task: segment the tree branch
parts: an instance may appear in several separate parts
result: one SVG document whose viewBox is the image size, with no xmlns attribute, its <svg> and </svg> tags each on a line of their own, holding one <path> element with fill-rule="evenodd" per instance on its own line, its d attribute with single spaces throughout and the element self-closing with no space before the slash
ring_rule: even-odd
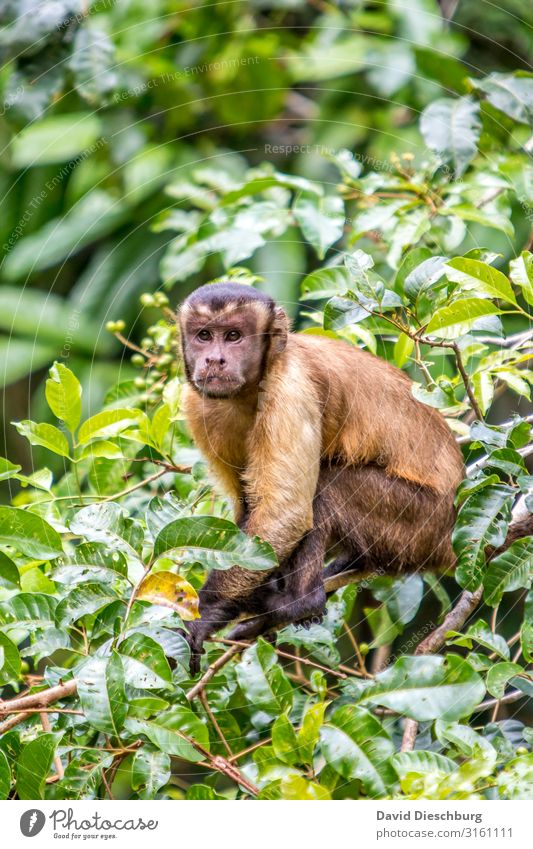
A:
<svg viewBox="0 0 533 849">
<path fill-rule="evenodd" d="M 483 586 L 472 592 L 467 591 L 463 592 L 457 604 L 444 619 L 443 623 L 427 636 L 415 649 L 415 655 L 435 654 L 445 644 L 447 632 L 460 630 L 470 615 L 480 603 L 483 593 Z M 404 733 L 401 746 L 401 751 L 412 751 L 415 745 L 418 727 L 418 721 L 411 719 L 407 719 L 404 728 Z"/>
<path fill-rule="evenodd" d="M 191 701 L 203 691 L 206 685 L 223 666 L 236 654 L 241 651 L 241 645 L 236 644 L 233 645 L 208 667 L 208 668 L 197 683 L 186 693 L 187 700 Z"/>
</svg>

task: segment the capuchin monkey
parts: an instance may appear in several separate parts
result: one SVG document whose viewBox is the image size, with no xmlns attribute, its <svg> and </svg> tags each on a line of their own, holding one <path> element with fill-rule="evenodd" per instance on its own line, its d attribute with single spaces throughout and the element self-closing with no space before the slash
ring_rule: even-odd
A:
<svg viewBox="0 0 533 849">
<path fill-rule="evenodd" d="M 184 396 L 185 414 L 192 436 L 225 493 L 233 502 L 236 522 L 246 534 L 259 536 L 273 545 L 280 567 L 268 573 L 234 568 L 212 571 L 200 592 L 200 619 L 189 624 L 192 672 L 197 672 L 204 639 L 243 614 L 253 615 L 234 628 L 232 638 L 247 639 L 286 623 L 307 622 L 324 614 L 326 599 L 323 579 L 346 570 L 394 575 L 424 570 L 453 568 L 455 560 L 450 538 L 455 519 L 454 496 L 463 475 L 463 458 L 441 413 L 413 398 L 411 380 L 396 367 L 348 343 L 316 334 L 291 334 L 287 317 L 268 295 L 242 284 L 219 283 L 202 286 L 187 298 L 178 311 L 187 384 Z"/>
</svg>

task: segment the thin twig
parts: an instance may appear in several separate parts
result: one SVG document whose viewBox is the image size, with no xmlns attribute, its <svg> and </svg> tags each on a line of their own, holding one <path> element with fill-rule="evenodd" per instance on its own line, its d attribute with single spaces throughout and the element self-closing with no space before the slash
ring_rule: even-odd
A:
<svg viewBox="0 0 533 849">
<path fill-rule="evenodd" d="M 251 753 L 257 749 L 272 742 L 272 738 L 271 737 L 257 742 L 251 745 L 240 752 L 233 755 L 228 760 L 232 763 Z"/>
<path fill-rule="evenodd" d="M 343 623 L 343 627 L 354 649 L 355 654 L 358 662 L 360 671 L 363 676 L 367 678 L 372 678 L 372 676 L 366 669 L 365 661 L 363 655 L 362 655 L 356 638 L 352 631 L 346 622 Z"/>
<path fill-rule="evenodd" d="M 188 701 L 191 701 L 200 694 L 206 685 L 223 666 L 236 654 L 241 650 L 241 646 L 239 644 L 235 644 L 210 665 L 197 683 L 185 694 Z"/>
<path fill-rule="evenodd" d="M 52 730 L 48 714 L 44 711 L 40 711 L 40 717 L 41 723 L 44 733 L 51 733 Z M 60 756 L 56 754 L 53 760 L 57 776 L 60 781 L 64 776 L 64 771 Z"/>
<path fill-rule="evenodd" d="M 231 757 L 233 753 L 226 738 L 223 733 L 218 722 L 209 705 L 205 689 L 201 689 L 198 696 L 214 728 L 229 756 Z"/>
<path fill-rule="evenodd" d="M 108 796 L 110 800 L 113 800 L 114 798 L 112 791 L 107 779 L 105 770 L 106 769 L 102 768 L 101 773 L 103 782 Z"/>
<path fill-rule="evenodd" d="M 503 696 L 499 699 L 494 698 L 484 701 L 474 709 L 474 713 L 487 711 L 498 705 L 510 703 L 517 701 L 526 696 L 521 690 L 514 690 Z"/>
<path fill-rule="evenodd" d="M 329 668 L 306 658 L 298 658 L 293 654 L 282 650 L 275 646 L 273 646 L 276 653 L 280 656 L 290 660 L 294 661 L 299 659 L 301 664 L 316 668 L 326 673 L 342 679 L 346 679 L 348 675 Z M 212 642 L 218 642 L 232 646 L 236 646 L 244 649 L 248 648 L 253 644 L 250 642 L 229 640 L 228 638 L 213 638 Z"/>
<path fill-rule="evenodd" d="M 122 491 L 113 495 L 103 498 L 100 503 L 104 503 L 107 501 L 112 501 L 125 496 L 143 487 L 166 474 L 168 469 L 163 468 L 149 477 Z"/>
<path fill-rule="evenodd" d="M 256 797 L 259 793 L 259 789 L 245 776 L 240 771 L 236 766 L 221 755 L 213 755 L 199 743 L 192 738 L 176 730 L 178 736 L 187 742 L 201 754 L 203 755 L 207 762 L 207 765 L 226 776 L 243 787 L 246 791 Z"/>
<path fill-rule="evenodd" d="M 474 393 L 467 373 L 462 360 L 460 349 L 457 343 L 453 343 L 453 348 L 457 366 L 462 378 L 464 386 L 472 407 L 477 417 L 480 421 L 484 421 L 484 417 L 480 407 L 479 406 Z"/>
</svg>

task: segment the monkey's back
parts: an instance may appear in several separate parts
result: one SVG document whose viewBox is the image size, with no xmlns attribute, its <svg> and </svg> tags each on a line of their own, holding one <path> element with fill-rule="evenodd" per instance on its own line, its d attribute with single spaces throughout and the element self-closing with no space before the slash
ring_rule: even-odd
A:
<svg viewBox="0 0 533 849">
<path fill-rule="evenodd" d="M 463 476 L 463 459 L 452 433 L 440 412 L 416 400 L 412 394 L 412 381 L 400 369 L 349 343 L 313 334 L 290 334 L 286 355 L 297 357 L 310 377 L 322 408 L 323 420 L 322 456 L 327 459 L 343 460 L 351 464 L 374 463 L 384 468 L 388 474 L 429 487 L 443 494 L 454 492 Z"/>
</svg>

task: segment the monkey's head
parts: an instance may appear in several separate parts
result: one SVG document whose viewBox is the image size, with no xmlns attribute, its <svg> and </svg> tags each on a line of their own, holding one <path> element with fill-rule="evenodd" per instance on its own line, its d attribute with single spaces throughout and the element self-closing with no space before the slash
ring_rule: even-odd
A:
<svg viewBox="0 0 533 849">
<path fill-rule="evenodd" d="M 205 284 L 193 292 L 182 304 L 179 313 L 184 363 L 188 381 L 199 393 L 212 398 L 232 398 L 247 390 L 256 388 L 274 359 L 286 346 L 288 330 L 288 318 L 269 296 L 246 285 L 231 283 Z"/>
</svg>

